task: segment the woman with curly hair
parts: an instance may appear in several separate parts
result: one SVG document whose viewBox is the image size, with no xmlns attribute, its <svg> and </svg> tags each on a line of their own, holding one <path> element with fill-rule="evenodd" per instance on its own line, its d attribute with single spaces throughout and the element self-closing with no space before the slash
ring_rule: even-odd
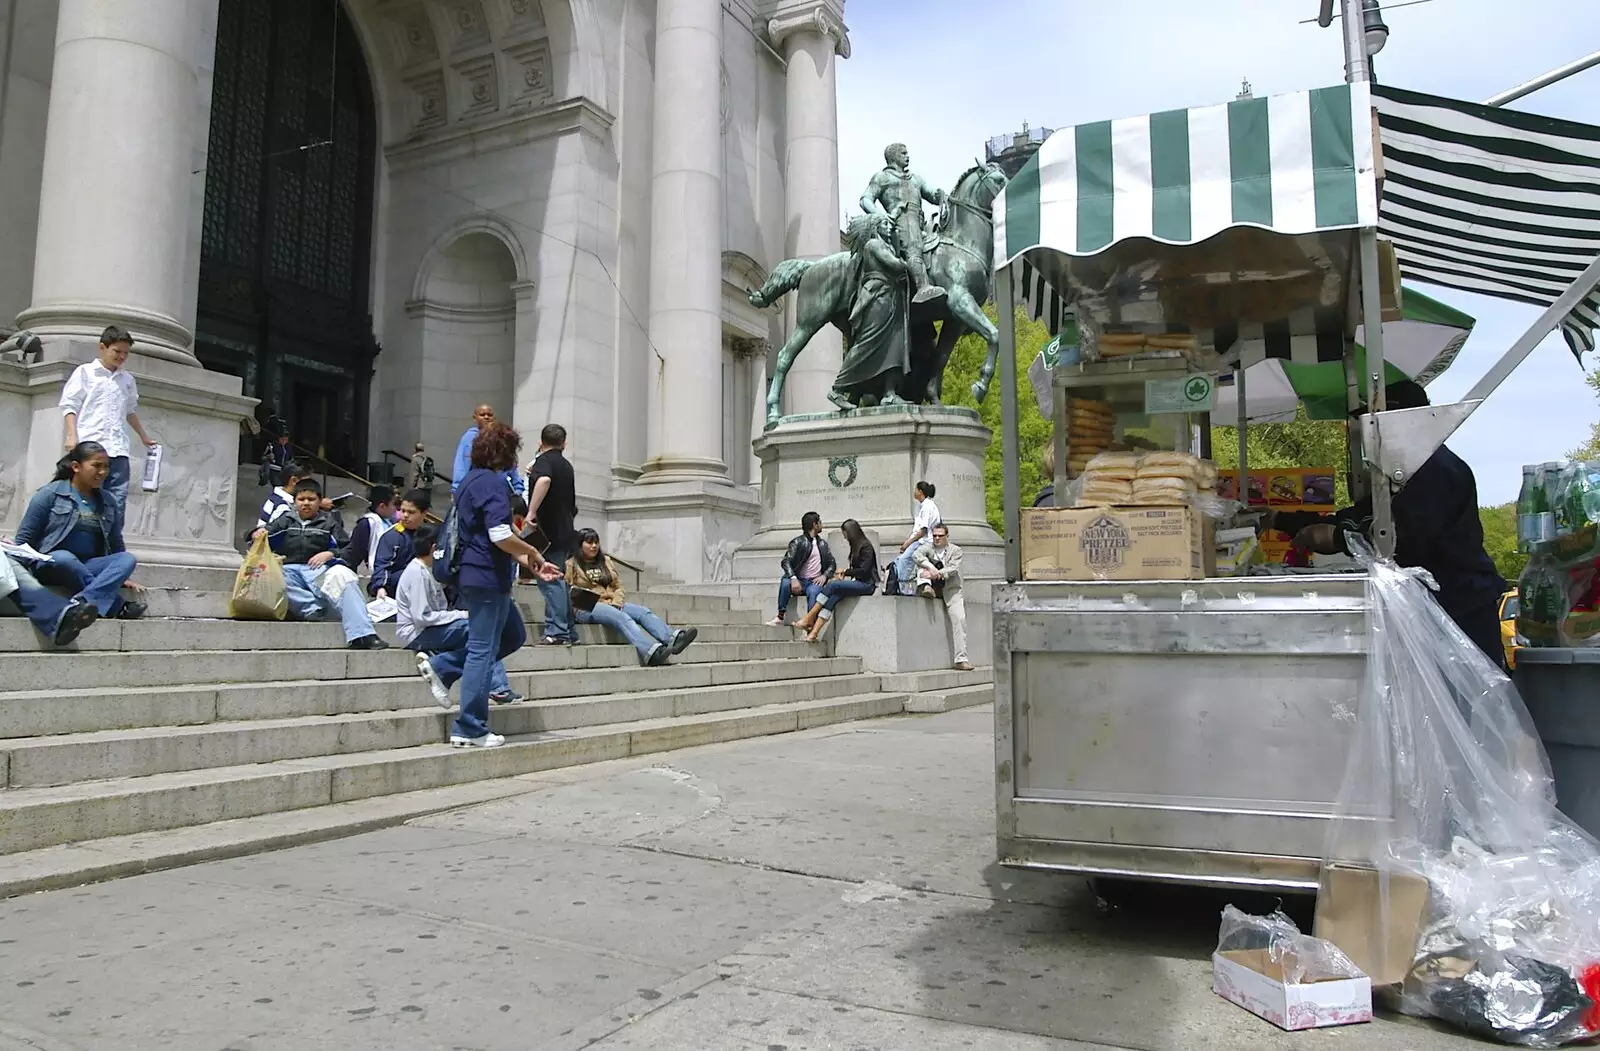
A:
<svg viewBox="0 0 1600 1051">
<path fill-rule="evenodd" d="M 561 568 L 544 561 L 537 550 L 515 536 L 510 491 L 504 474 L 517 464 L 521 440 L 516 430 L 494 421 L 482 428 L 471 446 L 471 467 L 456 491 L 454 505 L 460 554 L 459 577 L 460 603 L 468 615 L 466 659 L 461 680 L 461 708 L 450 735 L 450 744 L 459 747 L 495 747 L 504 744 L 504 737 L 490 732 L 488 724 L 489 696 L 496 663 L 520 648 L 526 640 L 525 628 L 510 598 L 518 564 L 524 565 L 544 579 L 560 579 Z"/>
</svg>

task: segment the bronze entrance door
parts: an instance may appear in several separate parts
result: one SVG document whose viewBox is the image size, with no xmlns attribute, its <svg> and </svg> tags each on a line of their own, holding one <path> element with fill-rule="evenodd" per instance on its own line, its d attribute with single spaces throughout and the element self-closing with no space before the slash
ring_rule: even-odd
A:
<svg viewBox="0 0 1600 1051">
<path fill-rule="evenodd" d="M 339 0 L 220 0 L 205 187 L 195 353 L 207 367 L 242 376 L 245 394 L 261 399 L 260 420 L 275 413 L 287 421 L 296 446 L 330 449 L 342 433 L 352 445 L 348 457 L 358 463 L 367 429 L 366 408 L 376 346 L 369 306 L 376 126 L 371 82 L 353 29 Z M 252 459 L 260 452 L 260 442 L 240 453 Z"/>
</svg>

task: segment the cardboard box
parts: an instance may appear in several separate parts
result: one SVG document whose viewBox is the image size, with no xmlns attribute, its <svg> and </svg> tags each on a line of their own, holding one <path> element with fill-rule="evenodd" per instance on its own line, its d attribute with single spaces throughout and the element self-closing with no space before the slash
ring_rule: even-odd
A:
<svg viewBox="0 0 1600 1051">
<path fill-rule="evenodd" d="M 1371 980 L 1365 977 L 1322 980 L 1289 985 L 1285 983 L 1281 966 L 1270 959 L 1267 950 L 1241 950 L 1213 953 L 1213 989 L 1218 995 L 1285 1030 L 1291 1031 L 1368 1022 L 1372 1020 Z"/>
<path fill-rule="evenodd" d="M 1209 561 L 1215 558 L 1210 522 L 1189 506 L 1154 507 L 1137 506 L 1090 508 L 1029 508 L 1022 511 L 1021 555 L 1025 580 L 1176 580 L 1205 578 Z"/>
<path fill-rule="evenodd" d="M 1408 873 L 1381 873 L 1373 868 L 1343 863 L 1330 863 L 1323 867 L 1315 910 L 1314 935 L 1337 946 L 1379 986 L 1401 984 L 1412 969 L 1425 911 L 1429 903 L 1430 889 L 1427 879 Z"/>
</svg>

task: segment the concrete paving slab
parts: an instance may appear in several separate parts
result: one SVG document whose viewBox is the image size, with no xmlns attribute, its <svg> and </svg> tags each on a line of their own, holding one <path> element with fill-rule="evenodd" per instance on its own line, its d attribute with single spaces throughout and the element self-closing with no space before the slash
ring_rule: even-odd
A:
<svg viewBox="0 0 1600 1051">
<path fill-rule="evenodd" d="M 354 839 L 306 847 L 281 855 L 287 865 L 267 868 L 256 859 L 235 859 L 188 870 L 191 879 L 224 894 L 234 887 L 281 893 L 285 899 L 321 897 L 424 914 L 459 895 L 463 877 L 484 890 L 486 908 L 501 928 L 563 943 L 600 949 L 655 966 L 684 971 L 737 949 L 761 932 L 781 927 L 837 898 L 835 887 L 785 873 L 748 869 L 733 873 L 711 861 L 585 844 L 542 841 L 509 829 L 487 832 L 403 826 Z"/>
<path fill-rule="evenodd" d="M 887 885 L 868 885 L 849 895 L 841 905 L 812 919 L 810 930 L 787 931 L 746 948 L 744 958 L 752 962 L 733 981 L 746 987 L 1017 1033 L 1149 1051 L 1188 1051 L 1200 1047 L 1247 1051 L 1349 1048 L 1365 1051 L 1443 1051 L 1460 1047 L 1460 1038 L 1407 1022 L 1388 1021 L 1312 1032 L 1286 1033 L 1212 993 L 1209 950 L 1197 954 L 1189 937 L 1125 937 L 1122 922 L 1089 911 L 915 894 Z"/>
<path fill-rule="evenodd" d="M 1091 1045 L 842 1004 L 825 1004 L 807 997 L 720 983 L 680 999 L 591 1045 L 598 1051 L 658 1051 L 669 1048 L 692 1048 L 696 1051 L 801 1051 L 805 1049 L 913 1049 L 917 1051 L 1105 1051 L 1104 1045 Z"/>
<path fill-rule="evenodd" d="M 348 1051 L 354 1047 L 418 1051 L 463 1047 L 499 1051 L 546 1046 L 563 1032 L 635 992 L 670 980 L 671 970 L 628 957 L 586 950 L 501 923 L 503 890 L 481 883 L 457 884 L 419 910 L 406 910 L 372 900 L 344 901 L 332 896 L 209 884 L 168 872 L 69 892 L 72 910 L 49 909 L 46 898 L 21 898 L 0 908 L 6 944 L 0 945 L 0 978 L 6 1023 L 42 1037 L 33 1046 L 45 1049 L 116 1048 L 120 1051 L 167 1051 L 196 1049 Z"/>
</svg>

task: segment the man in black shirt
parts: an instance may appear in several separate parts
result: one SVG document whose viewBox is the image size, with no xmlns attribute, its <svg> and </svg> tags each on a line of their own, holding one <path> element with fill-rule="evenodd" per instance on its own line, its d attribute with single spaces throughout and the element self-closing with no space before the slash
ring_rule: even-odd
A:
<svg viewBox="0 0 1600 1051">
<path fill-rule="evenodd" d="M 529 471 L 528 517 L 536 523 L 543 540 L 535 543 L 546 560 L 562 567 L 574 552 L 576 503 L 574 472 L 564 455 L 567 439 L 565 428 L 558 424 L 548 424 L 541 431 L 538 454 Z M 567 586 L 561 577 L 554 581 L 539 581 L 538 585 L 545 602 L 545 622 L 542 642 L 547 645 L 576 644 L 577 638 Z"/>
<path fill-rule="evenodd" d="M 1446 447 L 1441 445 L 1392 499 L 1397 565 L 1427 569 L 1440 587 L 1434 596 L 1446 613 L 1497 667 L 1504 663 L 1498 608 L 1506 584 L 1485 550 L 1475 480 L 1470 467 Z M 1309 513 L 1269 513 L 1268 527 L 1292 533 L 1296 547 L 1328 555 L 1346 551 L 1345 535 L 1349 530 L 1369 536 L 1373 514 L 1370 496 L 1330 517 Z M 1388 409 L 1418 408 L 1430 404 L 1424 389 L 1412 381 L 1402 381 L 1385 389 Z"/>
</svg>

